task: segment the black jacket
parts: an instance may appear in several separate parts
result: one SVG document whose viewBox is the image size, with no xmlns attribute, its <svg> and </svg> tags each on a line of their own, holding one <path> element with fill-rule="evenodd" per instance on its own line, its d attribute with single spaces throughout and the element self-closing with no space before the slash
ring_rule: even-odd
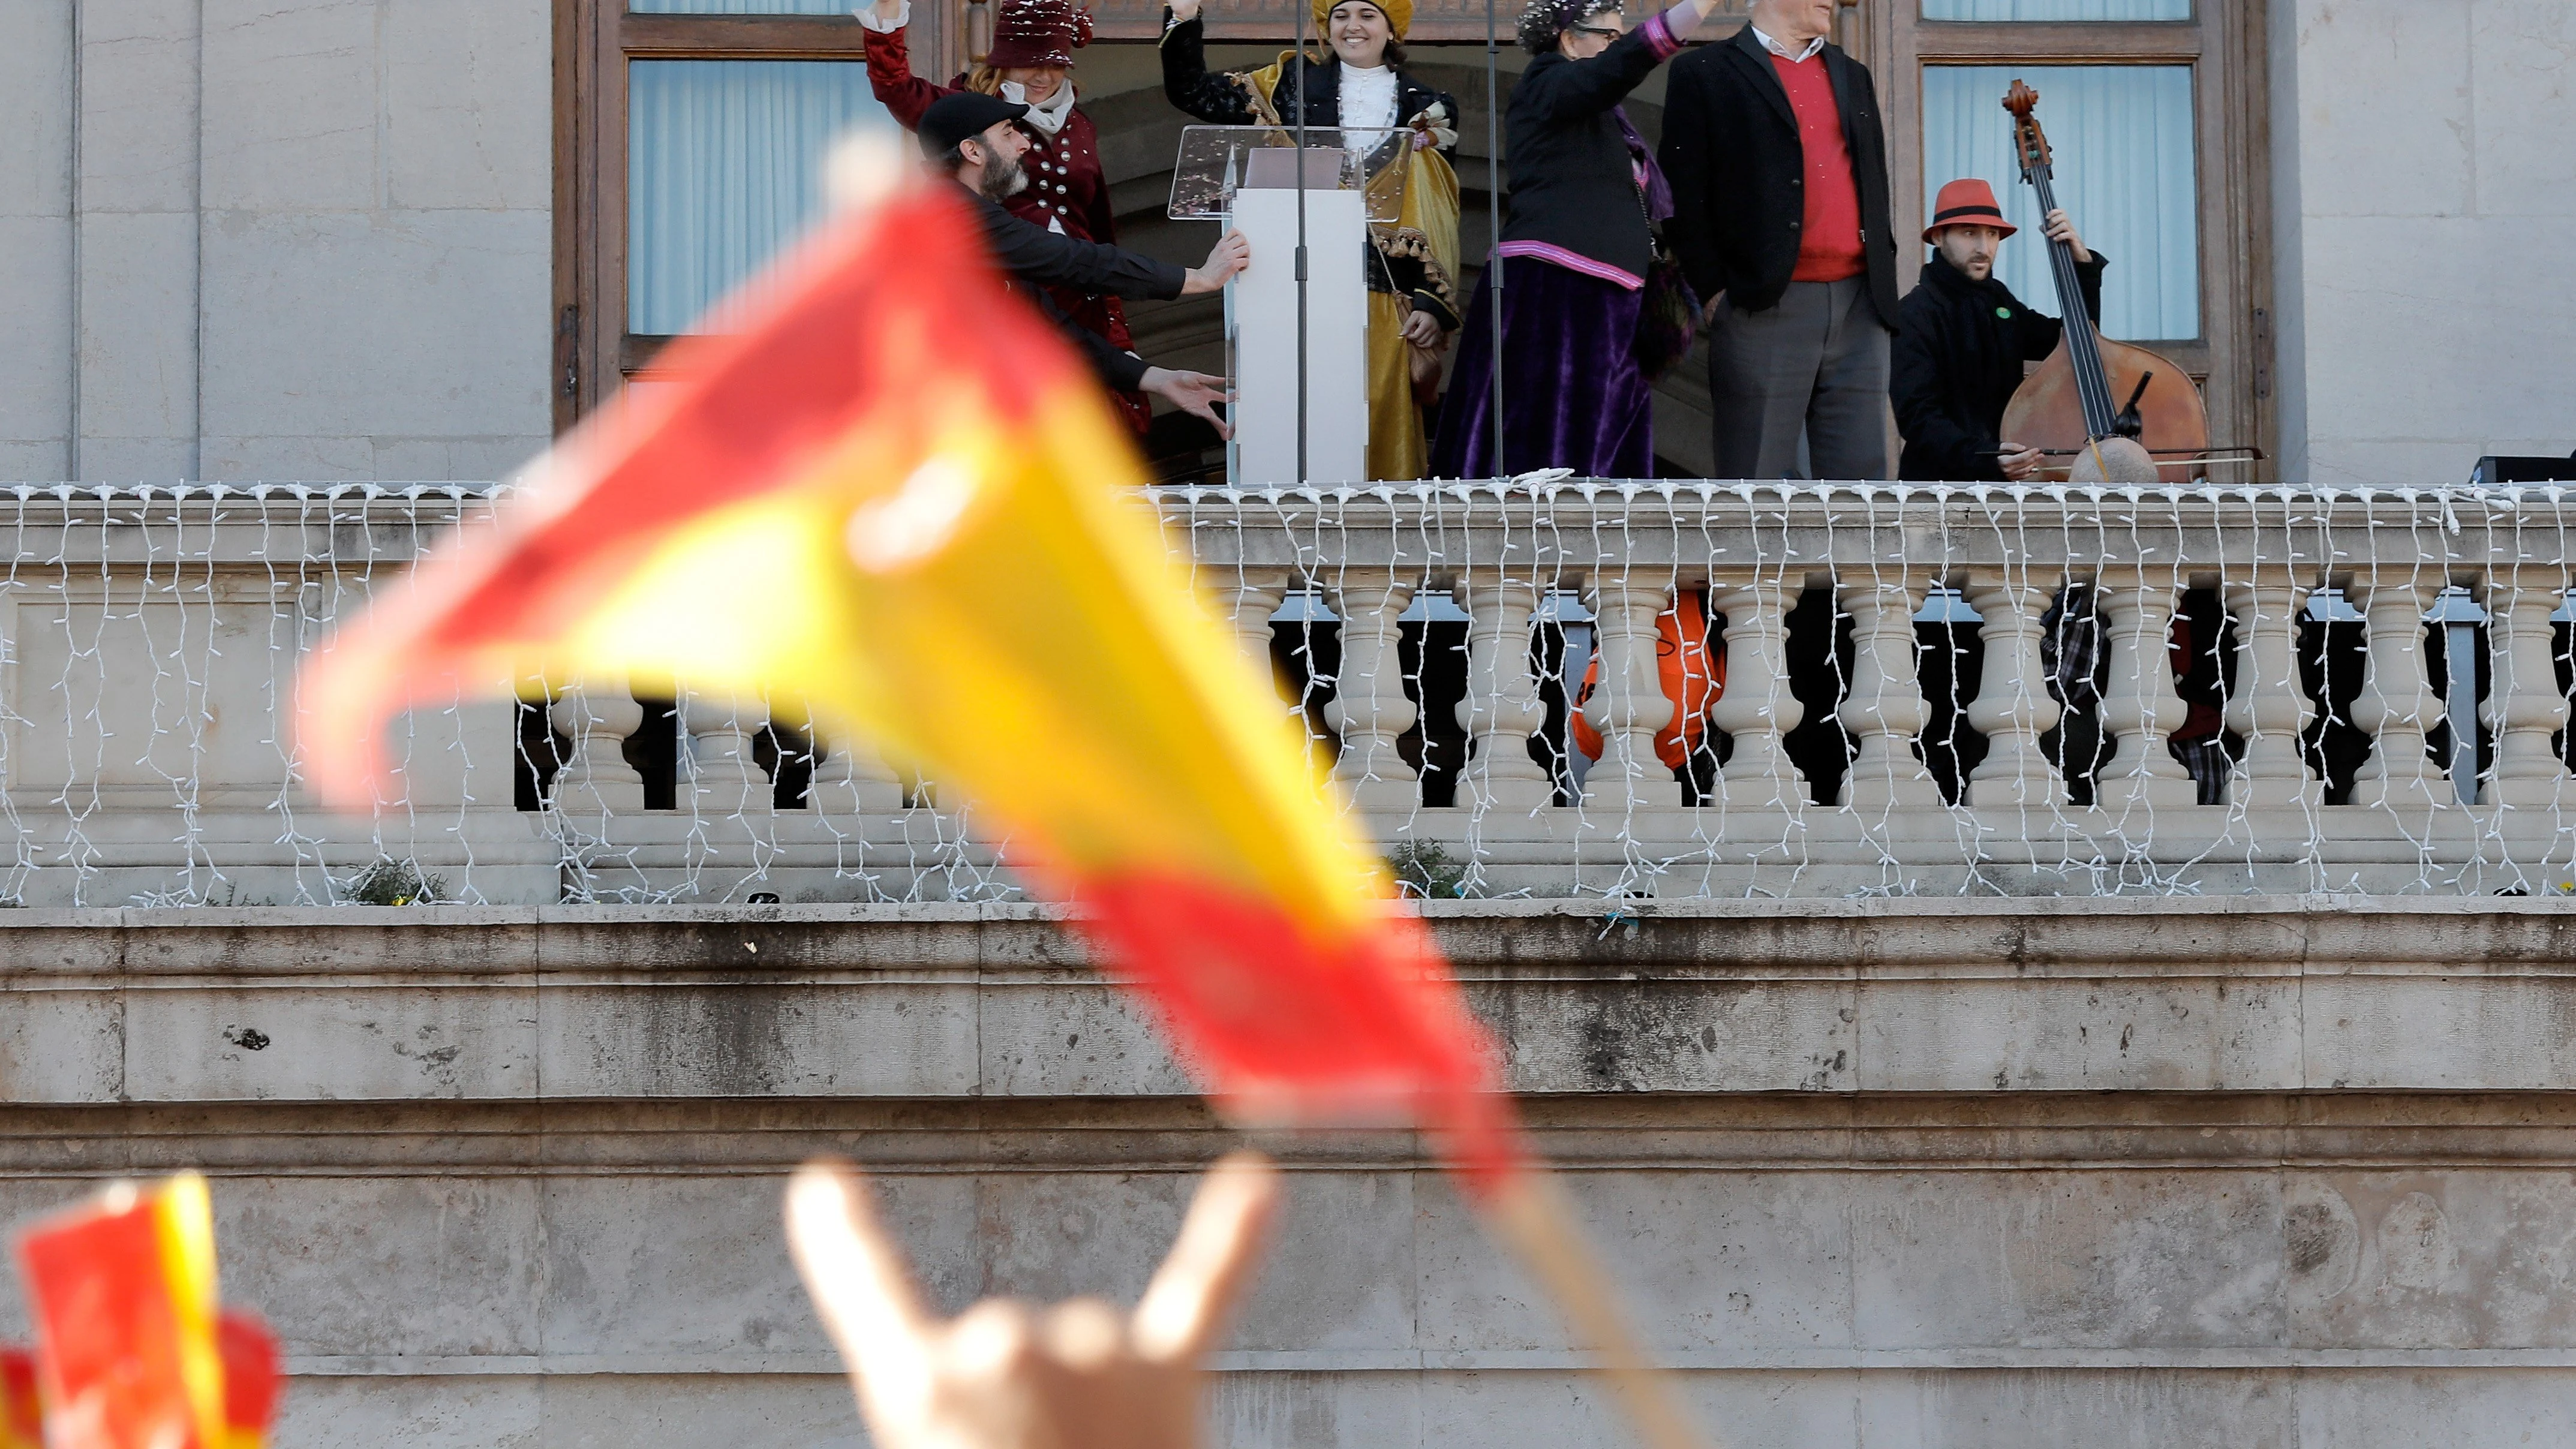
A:
<svg viewBox="0 0 2576 1449">
<path fill-rule="evenodd" d="M 1652 257 L 1650 227 L 1628 146 L 1612 110 L 1665 58 L 1655 42 L 1669 32 L 1641 25 L 1612 43 L 1599 56 L 1577 61 L 1552 52 L 1534 58 L 1513 88 L 1506 118 L 1508 211 L 1501 239 L 1550 243 L 1642 278 Z"/>
<path fill-rule="evenodd" d="M 1204 59 L 1204 21 L 1198 18 L 1174 24 L 1167 8 L 1159 51 L 1167 99 L 1180 110 L 1204 122 L 1222 125 L 1265 124 L 1254 108 L 1252 93 L 1234 72 L 1209 72 Z M 1274 93 L 1278 121 L 1293 128 L 1302 116 L 1310 128 L 1338 128 L 1339 61 L 1328 56 L 1311 64 L 1305 56 L 1287 57 Z M 1370 290 L 1404 295 L 1438 319 L 1444 330 L 1454 330 L 1461 322 L 1449 299 L 1431 285 L 1420 259 L 1388 254 L 1372 245 L 1364 271 Z M 1460 111 L 1454 97 L 1423 85 L 1407 73 L 1397 72 L 1396 125 L 1403 126 L 1438 105 L 1443 127 L 1455 131 Z"/>
<path fill-rule="evenodd" d="M 1683 55 L 1671 67 L 1659 157 L 1676 195 L 1672 239 L 1693 288 L 1704 298 L 1724 290 L 1732 307 L 1757 312 L 1777 305 L 1796 267 L 1803 214 L 1804 157 L 1794 109 L 1766 51 L 1747 25 L 1730 39 Z M 1855 170 L 1870 295 L 1883 321 L 1897 313 L 1896 242 L 1892 230 L 1886 150 L 1873 84 L 1868 70 L 1830 43 L 1823 51 Z"/>
<path fill-rule="evenodd" d="M 1184 268 L 1111 245 L 1082 240 L 1032 224 L 994 202 L 961 186 L 959 190 L 972 200 L 994 258 L 1019 290 L 1038 306 L 1085 355 L 1101 378 L 1114 390 L 1135 391 L 1148 364 L 1067 317 L 1043 289 L 1050 286 L 1127 298 L 1171 299 L 1179 296 L 1188 276 Z"/>
<path fill-rule="evenodd" d="M 1891 395 L 1904 446 L 1897 477 L 1917 481 L 1999 481 L 2003 478 L 1996 449 L 2006 408 L 2025 377 L 2025 362 L 2046 359 L 2060 343 L 2064 331 L 2061 320 L 2031 311 L 1997 278 L 1975 283 L 1936 254 L 1926 265 L 1920 283 L 1903 301 L 1892 349 Z M 2077 269 L 2087 312 L 2098 324 L 2105 257 L 2095 251 L 2092 262 Z"/>
</svg>

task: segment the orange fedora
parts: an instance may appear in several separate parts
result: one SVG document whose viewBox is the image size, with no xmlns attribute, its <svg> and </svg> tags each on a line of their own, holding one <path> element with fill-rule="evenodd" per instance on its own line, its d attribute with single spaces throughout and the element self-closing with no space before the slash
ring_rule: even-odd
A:
<svg viewBox="0 0 2576 1449">
<path fill-rule="evenodd" d="M 1982 179 L 1966 178 L 1948 182 L 1938 193 L 1931 223 L 1923 234 L 1923 242 L 1933 244 L 1940 230 L 1953 225 L 1988 225 L 1997 228 L 2005 238 L 2013 235 L 2018 229 L 2006 220 L 1988 183 Z"/>
</svg>

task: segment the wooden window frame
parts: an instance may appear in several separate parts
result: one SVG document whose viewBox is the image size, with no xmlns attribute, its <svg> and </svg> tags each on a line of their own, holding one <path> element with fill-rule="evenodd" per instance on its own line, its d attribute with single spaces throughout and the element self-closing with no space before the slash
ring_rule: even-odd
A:
<svg viewBox="0 0 2576 1449">
<path fill-rule="evenodd" d="M 2146 22 L 1931 21 L 1922 19 L 1923 0 L 1886 0 L 1870 6 L 1858 40 L 1876 78 L 1889 122 L 1892 210 L 1900 239 L 1914 239 L 1924 227 L 1923 68 L 1935 64 L 2030 65 L 2184 65 L 2193 71 L 2201 336 L 2193 339 L 2128 339 L 2167 353 L 2202 385 L 2216 445 L 2253 445 L 2277 456 L 2277 405 L 2274 397 L 2266 0 L 2195 0 L 2193 20 Z M 1910 290 L 1921 270 L 1924 248 L 1900 246 L 1900 287 Z M 2221 465 L 2213 476 L 2235 480 L 2264 476 L 2261 465 Z M 2053 311 L 2055 297 L 2027 299 Z"/>
<path fill-rule="evenodd" d="M 627 332 L 628 65 L 635 60 L 864 60 L 864 29 L 854 16 L 630 14 L 624 0 L 555 0 L 554 425 L 563 432 L 633 378 L 652 376 L 652 359 L 669 338 Z M 944 23 L 954 0 L 916 0 L 910 35 L 915 63 L 941 75 L 954 73 L 956 25 Z"/>
</svg>

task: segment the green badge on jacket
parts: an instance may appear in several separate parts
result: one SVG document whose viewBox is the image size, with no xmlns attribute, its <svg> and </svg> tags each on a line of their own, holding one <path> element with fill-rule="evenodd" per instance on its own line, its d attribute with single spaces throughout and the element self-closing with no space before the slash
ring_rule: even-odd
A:
<svg viewBox="0 0 2576 1449">
<path fill-rule="evenodd" d="M 1999 306 L 1995 309 L 1995 314 L 1999 319 L 2010 320 L 2013 314 L 2009 307 Z"/>
</svg>

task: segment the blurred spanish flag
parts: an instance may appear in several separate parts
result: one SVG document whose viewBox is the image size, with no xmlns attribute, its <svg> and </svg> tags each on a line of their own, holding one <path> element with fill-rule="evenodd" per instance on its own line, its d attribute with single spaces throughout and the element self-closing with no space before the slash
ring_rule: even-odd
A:
<svg viewBox="0 0 2576 1449">
<path fill-rule="evenodd" d="M 1319 793 L 1270 687 L 1187 585 L 1138 490 L 1147 480 L 1099 385 L 1042 317 L 1003 288 L 961 191 L 913 180 L 829 222 L 734 303 L 728 332 L 673 343 L 668 369 L 687 380 L 619 401 L 561 442 L 526 493 L 454 539 L 308 658 L 298 722 L 309 778 L 338 804 L 363 808 L 384 777 L 383 729 L 405 707 L 585 675 L 769 698 L 969 796 L 1010 837 L 1014 860 L 1041 894 L 1076 902 L 1093 941 L 1152 1001 L 1210 1085 L 1241 1117 L 1266 1122 L 1415 1122 L 1483 1184 L 1522 1158 L 1488 1045 L 1420 923 L 1392 905 L 1382 867 Z"/>
<path fill-rule="evenodd" d="M 21 1231 L 16 1247 L 37 1344 L 35 1355 L 0 1354 L 0 1387 L 6 1387 L 6 1414 L 0 1444 L 43 1443 L 51 1449 L 259 1449 L 274 1411 L 280 1374 L 273 1341 L 256 1318 L 218 1309 L 212 1221 L 206 1181 L 193 1172 L 146 1187 L 126 1182 Z"/>
</svg>

